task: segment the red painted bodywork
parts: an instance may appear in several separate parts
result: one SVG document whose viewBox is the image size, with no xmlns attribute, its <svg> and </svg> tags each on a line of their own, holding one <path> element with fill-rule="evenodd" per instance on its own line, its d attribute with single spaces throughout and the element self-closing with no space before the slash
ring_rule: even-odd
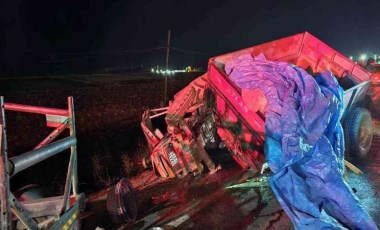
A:
<svg viewBox="0 0 380 230">
<path fill-rule="evenodd" d="M 190 120 L 192 116 L 198 116 L 194 107 L 198 104 L 208 104 L 213 111 L 214 125 L 217 129 L 217 134 L 229 150 L 232 156 L 241 167 L 250 168 L 255 171 L 260 169 L 264 160 L 263 147 L 265 137 L 263 107 L 266 103 L 265 97 L 259 93 L 249 91 L 244 93 L 232 82 L 224 71 L 224 64 L 230 60 L 244 54 L 250 54 L 254 56 L 264 55 L 267 60 L 285 61 L 314 73 L 329 70 L 338 78 L 348 74 L 355 78 L 358 83 L 364 83 L 356 86 L 364 92 L 368 86 L 367 81 L 371 80 L 372 73 L 363 68 L 307 32 L 298 34 L 259 45 L 211 58 L 210 57 L 208 73 L 195 80 L 188 86 L 179 92 L 169 106 L 166 120 L 170 136 L 159 138 L 153 134 L 153 128 L 144 115 L 142 125 L 152 152 L 151 156 L 154 167 L 159 171 L 166 172 L 173 166 L 168 165 L 169 156 L 165 157 L 163 146 L 179 146 L 173 151 L 178 159 L 184 152 L 193 158 L 194 152 L 181 149 L 181 141 L 188 139 L 194 140 L 198 134 L 194 133 Z M 183 137 L 179 142 L 169 140 L 179 134 L 171 131 L 179 122 L 188 129 L 179 131 Z M 206 89 L 211 90 L 214 95 L 212 101 L 204 98 Z M 188 167 L 188 163 L 183 161 L 181 167 Z M 168 178 L 168 173 L 160 173 Z M 174 177 L 176 173 L 172 173 L 169 177 Z M 200 142 L 191 142 L 200 145 Z M 200 150 L 204 146 L 198 146 Z M 185 118 L 186 114 L 191 115 Z"/>
<path fill-rule="evenodd" d="M 375 65 L 375 70 L 372 76 L 371 81 L 371 86 L 372 96 L 371 94 L 372 102 L 372 108 L 378 117 L 380 117 L 380 65 Z"/>
<path fill-rule="evenodd" d="M 305 69 L 309 68 L 314 72 L 320 72 L 324 70 L 331 70 L 336 77 L 341 77 L 344 73 L 346 71 L 358 81 L 359 83 L 370 80 L 372 73 L 368 71 L 315 37 L 307 32 L 302 33 L 259 45 L 237 51 L 211 58 L 209 61 L 209 65 L 220 65 L 225 63 L 229 60 L 246 53 L 256 56 L 262 54 L 269 60 L 276 60 L 291 63 Z"/>
<path fill-rule="evenodd" d="M 326 70 L 331 70 L 337 78 L 348 72 L 352 76 L 360 83 L 367 81 L 371 78 L 371 73 L 327 45 L 307 32 L 277 40 L 230 53 L 211 58 L 209 62 L 208 77 L 211 87 L 215 93 L 216 97 L 216 109 L 220 119 L 217 119 L 218 133 L 221 138 L 230 150 L 235 160 L 244 168 L 250 167 L 257 170 L 261 163 L 262 157 L 262 151 L 264 140 L 264 126 L 265 122 L 264 117 L 259 111 L 253 111 L 248 108 L 254 108 L 245 103 L 240 89 L 231 82 L 223 69 L 224 63 L 246 53 L 256 56 L 263 54 L 267 60 L 272 60 L 288 62 L 313 72 L 320 72 Z M 265 100 L 261 97 L 257 97 L 252 103 L 263 104 L 260 100 Z M 240 133 L 235 132 L 237 127 Z M 244 149 L 243 146 L 249 146 Z"/>
</svg>

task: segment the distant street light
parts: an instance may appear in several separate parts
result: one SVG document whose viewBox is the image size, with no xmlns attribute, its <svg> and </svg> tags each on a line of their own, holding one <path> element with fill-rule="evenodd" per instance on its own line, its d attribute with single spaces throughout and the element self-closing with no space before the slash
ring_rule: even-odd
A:
<svg viewBox="0 0 380 230">
<path fill-rule="evenodd" d="M 367 59 L 367 55 L 365 54 L 361 54 L 359 59 L 363 61 Z"/>
</svg>

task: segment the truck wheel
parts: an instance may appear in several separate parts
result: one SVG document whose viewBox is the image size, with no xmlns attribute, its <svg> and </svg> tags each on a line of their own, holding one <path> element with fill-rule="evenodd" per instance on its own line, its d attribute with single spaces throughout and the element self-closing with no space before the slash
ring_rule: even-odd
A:
<svg viewBox="0 0 380 230">
<path fill-rule="evenodd" d="M 372 141 L 373 134 L 372 131 L 372 119 L 370 114 L 368 110 L 363 108 L 355 108 L 352 113 L 349 114 L 346 120 L 344 129 L 345 135 L 346 151 L 350 156 L 355 158 L 362 159 L 366 156 L 370 148 Z"/>
</svg>

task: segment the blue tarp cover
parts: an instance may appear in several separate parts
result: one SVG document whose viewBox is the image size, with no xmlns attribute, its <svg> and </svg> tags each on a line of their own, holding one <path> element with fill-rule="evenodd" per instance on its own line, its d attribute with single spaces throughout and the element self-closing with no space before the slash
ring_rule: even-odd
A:
<svg viewBox="0 0 380 230">
<path fill-rule="evenodd" d="M 265 144 L 264 149 L 266 161 L 274 174 L 270 180 L 270 185 L 278 200 L 297 229 L 340 229 L 344 228 L 355 229 L 378 229 L 372 219 L 360 204 L 354 193 L 343 179 L 344 167 L 344 143 L 343 132 L 340 121 L 343 111 L 343 91 L 330 71 L 323 72 L 314 78 L 304 70 L 288 63 L 276 61 L 268 61 L 261 57 L 254 58 L 249 54 L 245 54 L 226 62 L 225 71 L 236 85 L 242 89 L 260 89 L 265 95 L 267 102 L 265 110 Z"/>
</svg>

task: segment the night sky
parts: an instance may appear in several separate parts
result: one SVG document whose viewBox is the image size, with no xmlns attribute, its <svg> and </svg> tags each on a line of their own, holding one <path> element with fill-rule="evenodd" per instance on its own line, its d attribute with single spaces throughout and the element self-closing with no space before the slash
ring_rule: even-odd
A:
<svg viewBox="0 0 380 230">
<path fill-rule="evenodd" d="M 53 1 L 8 0 L 0 2 L 0 76 L 47 74 L 65 72 L 89 72 L 112 67 L 148 68 L 157 64 L 163 66 L 166 50 L 153 48 L 166 46 L 167 30 L 171 30 L 171 46 L 179 49 L 171 51 L 170 63 L 172 67 L 180 68 L 186 65 L 206 65 L 209 57 L 247 47 L 305 31 L 308 31 L 325 42 L 348 56 L 357 56 L 361 53 L 370 52 L 380 53 L 380 1 L 373 0 L 363 1 L 296 1 L 250 1 L 228 0 L 222 1 L 202 0 L 136 0 L 132 1 L 122 0 L 111 1 L 79 0 Z"/>
</svg>

